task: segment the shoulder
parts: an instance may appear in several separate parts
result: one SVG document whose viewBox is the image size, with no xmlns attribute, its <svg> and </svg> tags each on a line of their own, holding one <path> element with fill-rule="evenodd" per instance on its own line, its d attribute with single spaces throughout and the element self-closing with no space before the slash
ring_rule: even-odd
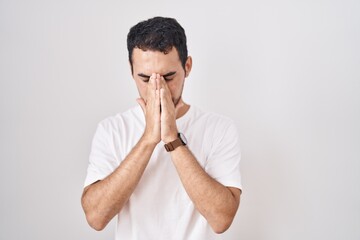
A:
<svg viewBox="0 0 360 240">
<path fill-rule="evenodd" d="M 199 122 L 201 124 L 206 124 L 206 125 L 218 128 L 229 128 L 230 126 L 234 126 L 236 125 L 234 120 L 227 116 L 218 113 L 212 112 L 203 111 L 203 110 L 195 106 L 193 108 L 193 117 L 195 122 Z"/>
<path fill-rule="evenodd" d="M 232 152 L 239 148 L 239 133 L 236 122 L 229 117 L 215 112 L 204 111 L 200 109 L 195 107 L 193 110 L 192 119 L 191 118 L 192 123 L 189 124 L 190 131 L 186 132 L 185 136 L 189 135 L 188 141 L 191 142 L 193 147 L 199 149 L 203 155 L 207 160 L 209 156 L 214 156 L 214 154 L 225 154 Z"/>
<path fill-rule="evenodd" d="M 144 117 L 142 113 L 142 111 L 140 107 L 136 106 L 136 107 L 131 108 L 121 113 L 117 113 L 116 115 L 109 116 L 102 120 L 98 123 L 98 127 L 107 132 L 117 131 L 118 130 L 127 127 L 132 124 L 136 124 L 138 122 L 142 122 Z"/>
</svg>

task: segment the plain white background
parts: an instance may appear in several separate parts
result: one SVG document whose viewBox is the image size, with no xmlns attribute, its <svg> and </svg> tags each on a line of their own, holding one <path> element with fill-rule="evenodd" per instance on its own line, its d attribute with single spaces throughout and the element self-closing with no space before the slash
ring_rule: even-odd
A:
<svg viewBox="0 0 360 240">
<path fill-rule="evenodd" d="M 184 99 L 191 104 L 232 117 L 237 123 L 241 137 L 243 157 L 242 168 L 244 191 L 240 208 L 231 228 L 222 236 L 229 240 L 241 240 L 360 239 L 360 13 L 360 2 L 356 0 L 304 1 L 178 1 L 153 1 L 37 0 L 0 0 L 0 195 L 0 239 L 9 240 L 25 239 L 78 240 L 113 239 L 113 222 L 102 232 L 95 232 L 87 224 L 79 202 L 85 177 L 91 140 L 98 122 L 106 117 L 128 109 L 136 104 L 137 90 L 132 80 L 127 59 L 126 38 L 129 28 L 139 21 L 158 15 L 176 17 L 185 29 L 188 37 L 189 54 L 193 56 L 193 70 L 185 85 Z"/>
</svg>

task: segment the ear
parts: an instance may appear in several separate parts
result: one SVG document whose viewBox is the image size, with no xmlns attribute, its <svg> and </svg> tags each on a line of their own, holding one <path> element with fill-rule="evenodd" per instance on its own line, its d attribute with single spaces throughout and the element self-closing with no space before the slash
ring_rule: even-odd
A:
<svg viewBox="0 0 360 240">
<path fill-rule="evenodd" d="M 185 77 L 188 77 L 191 71 L 192 67 L 192 58 L 193 57 L 189 56 L 188 57 L 185 64 Z"/>
</svg>

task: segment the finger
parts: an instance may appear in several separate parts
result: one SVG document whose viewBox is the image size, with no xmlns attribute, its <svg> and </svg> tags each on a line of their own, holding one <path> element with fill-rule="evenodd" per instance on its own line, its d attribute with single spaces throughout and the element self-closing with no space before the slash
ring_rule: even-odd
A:
<svg viewBox="0 0 360 240">
<path fill-rule="evenodd" d="M 156 75 L 157 74 L 153 73 L 150 78 L 149 81 L 150 81 L 150 85 L 153 91 L 154 90 L 158 89 L 157 86 Z"/>
<path fill-rule="evenodd" d="M 160 88 L 168 89 L 166 88 L 168 88 L 165 80 L 163 76 L 161 76 L 159 80 L 159 84 Z"/>
<path fill-rule="evenodd" d="M 160 75 L 157 74 L 156 79 L 156 83 L 157 89 L 160 89 L 161 87 L 161 82 L 160 84 L 161 79 L 160 81 Z"/>
<path fill-rule="evenodd" d="M 161 102 L 160 97 L 160 91 L 158 88 L 156 91 L 156 95 L 155 104 L 156 106 L 160 106 L 160 100 Z"/>
<path fill-rule="evenodd" d="M 162 77 L 161 76 L 160 83 L 160 88 L 163 88 L 165 90 L 165 94 L 166 98 L 168 98 L 171 102 L 172 100 L 172 96 L 169 88 L 164 78 Z"/>
<path fill-rule="evenodd" d="M 160 90 L 160 96 L 161 104 L 164 108 L 173 107 L 174 107 L 174 104 L 172 100 L 171 95 L 166 89 L 162 88 Z"/>
<path fill-rule="evenodd" d="M 146 114 L 146 106 L 145 102 L 143 98 L 137 98 L 136 100 L 137 102 L 140 106 L 145 114 Z"/>
<path fill-rule="evenodd" d="M 158 89 L 161 89 L 162 85 L 161 81 L 163 81 L 160 79 L 164 78 L 159 74 L 155 75 L 157 76 L 156 79 L 157 79 L 157 83 Z"/>
<path fill-rule="evenodd" d="M 168 103 L 169 104 L 171 103 L 172 106 L 174 106 L 174 104 L 170 90 L 167 88 L 163 88 L 164 90 L 164 95 L 165 99 Z"/>
<path fill-rule="evenodd" d="M 160 90 L 157 89 L 156 91 L 155 102 L 155 108 L 159 110 L 157 110 L 156 111 L 154 112 L 160 114 L 161 110 L 161 103 L 160 94 Z"/>
<path fill-rule="evenodd" d="M 160 102 L 163 109 L 167 107 L 167 105 L 165 95 L 165 90 L 166 89 L 162 88 L 160 90 Z"/>
<path fill-rule="evenodd" d="M 152 74 L 149 79 L 149 82 L 147 88 L 147 96 L 146 103 L 148 102 L 152 102 L 155 97 L 156 86 L 155 75 L 156 74 Z"/>
</svg>

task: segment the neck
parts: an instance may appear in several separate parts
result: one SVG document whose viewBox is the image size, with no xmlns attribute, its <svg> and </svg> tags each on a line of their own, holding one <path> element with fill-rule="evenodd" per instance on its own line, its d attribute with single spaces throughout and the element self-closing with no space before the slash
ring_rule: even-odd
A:
<svg viewBox="0 0 360 240">
<path fill-rule="evenodd" d="M 185 103 L 181 98 L 179 102 L 177 105 L 181 104 L 180 105 L 180 106 L 177 111 L 176 115 L 176 119 L 178 119 L 185 115 L 189 109 L 190 107 L 190 105 Z"/>
</svg>

